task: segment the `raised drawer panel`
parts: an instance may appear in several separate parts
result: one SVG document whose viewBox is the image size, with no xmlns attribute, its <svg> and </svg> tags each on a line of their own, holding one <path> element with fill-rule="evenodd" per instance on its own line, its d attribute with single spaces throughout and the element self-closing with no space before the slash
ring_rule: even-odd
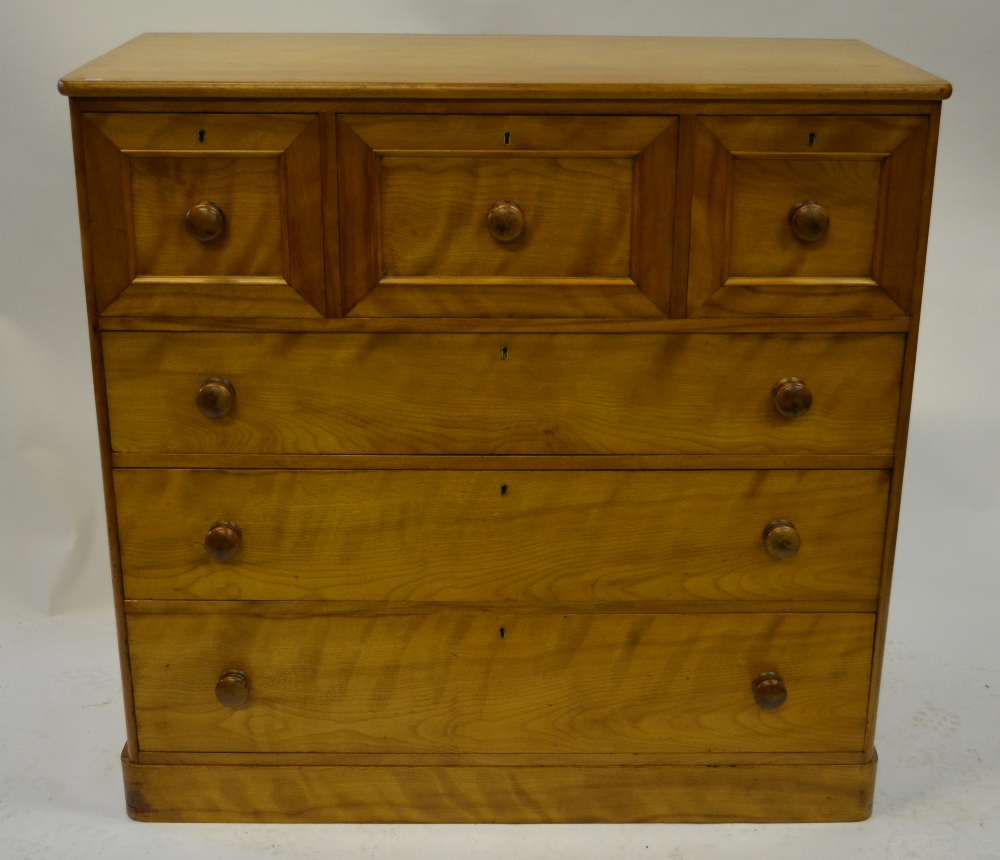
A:
<svg viewBox="0 0 1000 860">
<path fill-rule="evenodd" d="M 81 123 L 88 174 L 88 201 L 98 311 L 107 316 L 141 315 L 306 318 L 324 316 L 326 305 L 323 254 L 320 120 L 315 114 L 87 113 Z"/>
<path fill-rule="evenodd" d="M 863 745 L 874 626 L 874 615 L 526 615 L 496 613 L 360 617 L 193 614 L 130 614 L 128 629 L 140 750 L 151 751 L 312 752 L 588 752 L 767 752 L 860 751 Z M 787 690 L 787 701 L 773 711 L 757 706 L 751 683 L 767 671 L 778 672 Z M 214 693 L 221 675 L 241 671 L 249 683 L 249 698 L 242 704 L 227 707 Z"/>
<path fill-rule="evenodd" d="M 889 454 L 893 452 L 904 343 L 903 335 L 766 335 L 440 334 L 310 335 L 105 332 L 103 340 L 113 450 L 146 453 L 599 454 Z M 798 419 L 779 415 L 771 396 L 776 383 L 787 378 L 804 379 L 813 395 L 812 408 Z M 223 418 L 206 418 L 195 404 L 200 385 L 211 378 L 225 378 L 235 390 L 234 405 Z"/>
<path fill-rule="evenodd" d="M 539 605 L 564 602 L 777 600 L 875 600 L 879 583 L 889 484 L 887 472 L 823 471 L 728 472 L 273 471 L 118 469 L 114 477 L 126 598 L 393 601 L 524 601 Z M 766 548 L 763 529 L 780 518 L 792 523 L 802 544 L 792 557 L 774 558 Z M 205 543 L 216 523 L 230 523 L 239 530 L 238 546 L 228 558 L 215 558 Z"/>
<path fill-rule="evenodd" d="M 670 303 L 678 123 L 674 116 L 341 115 L 335 125 L 338 176 L 343 315 L 359 317 L 663 317 Z"/>
<path fill-rule="evenodd" d="M 497 157 L 436 157 L 388 156 L 381 159 L 383 268 L 386 277 L 628 278 L 634 169 L 631 158 L 564 158 L 538 157 L 513 161 Z M 509 198 L 517 204 L 524 224 L 518 237 L 500 242 L 489 233 L 487 218 L 492 206 Z"/>
<path fill-rule="evenodd" d="M 701 116 L 694 121 L 692 214 L 687 309 L 691 317 L 748 316 L 791 317 L 899 317 L 909 315 L 916 274 L 916 259 L 922 202 L 921 193 L 928 132 L 927 118 L 911 116 Z"/>
</svg>

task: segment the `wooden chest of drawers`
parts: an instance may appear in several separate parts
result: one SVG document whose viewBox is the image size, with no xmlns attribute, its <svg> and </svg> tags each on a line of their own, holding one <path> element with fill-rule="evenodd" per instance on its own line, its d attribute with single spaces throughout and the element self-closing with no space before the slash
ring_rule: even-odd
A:
<svg viewBox="0 0 1000 860">
<path fill-rule="evenodd" d="M 128 736 L 123 762 L 129 815 L 147 821 L 792 821 L 862 819 L 872 810 L 876 705 L 901 484 L 940 105 L 951 89 L 941 80 L 856 42 L 557 37 L 145 35 L 60 81 L 71 108 Z"/>
</svg>

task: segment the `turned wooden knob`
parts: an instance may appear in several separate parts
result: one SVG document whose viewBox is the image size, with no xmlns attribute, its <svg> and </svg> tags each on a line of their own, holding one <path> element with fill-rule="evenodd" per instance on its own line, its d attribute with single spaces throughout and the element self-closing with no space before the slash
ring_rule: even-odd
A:
<svg viewBox="0 0 1000 860">
<path fill-rule="evenodd" d="M 792 557 L 798 552 L 801 542 L 800 536 L 793 524 L 786 520 L 779 519 L 771 522 L 763 529 L 763 542 L 768 552 L 777 559 L 784 559 Z"/>
<path fill-rule="evenodd" d="M 803 380 L 793 377 L 778 380 L 772 388 L 772 399 L 775 407 L 779 414 L 789 418 L 797 418 L 807 413 L 812 405 L 812 392 Z"/>
<path fill-rule="evenodd" d="M 231 383 L 223 378 L 212 378 L 205 380 L 197 392 L 196 401 L 199 410 L 207 417 L 215 419 L 223 417 L 230 412 L 235 403 L 235 390 Z"/>
<path fill-rule="evenodd" d="M 752 682 L 751 687 L 755 700 L 759 707 L 766 710 L 773 710 L 782 706 L 787 698 L 787 691 L 783 681 L 779 674 L 772 671 L 760 673 Z"/>
<path fill-rule="evenodd" d="M 825 235 L 828 229 L 830 220 L 827 212 L 824 207 L 812 200 L 807 200 L 797 204 L 790 210 L 789 221 L 792 231 L 799 239 L 805 242 L 813 242 Z"/>
<path fill-rule="evenodd" d="M 221 561 L 231 559 L 238 551 L 240 547 L 242 536 L 240 528 L 235 524 L 228 522 L 217 522 L 210 527 L 204 543 L 206 551 L 214 558 Z"/>
<path fill-rule="evenodd" d="M 217 204 L 206 201 L 197 203 L 188 210 L 185 217 L 186 227 L 191 236 L 200 241 L 205 242 L 215 239 L 223 231 L 225 224 L 225 219 L 223 211 Z"/>
<path fill-rule="evenodd" d="M 215 690 L 216 697 L 220 703 L 228 707 L 238 707 L 246 703 L 250 694 L 250 680 L 242 671 L 232 670 L 223 673 L 217 682 Z"/>
<path fill-rule="evenodd" d="M 501 242 L 508 242 L 517 238 L 522 231 L 524 224 L 524 215 L 520 207 L 514 201 L 500 201 L 491 206 L 487 219 L 487 224 L 489 231 L 494 238 Z"/>
</svg>

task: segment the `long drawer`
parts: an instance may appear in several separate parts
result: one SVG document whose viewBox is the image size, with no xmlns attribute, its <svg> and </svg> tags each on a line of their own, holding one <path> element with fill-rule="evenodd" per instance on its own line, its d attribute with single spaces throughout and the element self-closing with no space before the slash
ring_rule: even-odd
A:
<svg viewBox="0 0 1000 860">
<path fill-rule="evenodd" d="M 262 334 L 109 332 L 102 335 L 113 450 L 150 453 L 512 454 L 890 454 L 893 450 L 902 365 L 903 334 L 764 335 L 644 334 Z M 812 395 L 812 407 L 798 418 L 779 414 L 774 401 L 775 385 L 790 379 L 802 380 Z M 205 384 L 230 390 L 221 418 L 203 415 L 195 401 Z"/>
<path fill-rule="evenodd" d="M 863 746 L 875 616 L 866 614 L 630 615 L 535 615 L 513 612 L 360 617 L 197 614 L 129 614 L 128 631 L 139 745 L 144 751 L 289 752 L 765 752 L 860 751 Z M 788 698 L 774 710 L 759 705 L 752 685 L 761 678 L 780 678 Z M 237 672 L 249 696 L 240 703 L 230 682 Z"/>
<path fill-rule="evenodd" d="M 114 476 L 126 598 L 571 602 L 650 600 L 873 600 L 877 598 L 890 476 L 882 471 L 330 471 L 118 469 Z M 799 550 L 776 541 L 790 528 Z"/>
</svg>

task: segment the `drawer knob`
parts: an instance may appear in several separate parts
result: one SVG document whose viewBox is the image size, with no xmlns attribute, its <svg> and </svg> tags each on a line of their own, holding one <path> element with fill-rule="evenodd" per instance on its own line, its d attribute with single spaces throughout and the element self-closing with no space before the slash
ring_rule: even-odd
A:
<svg viewBox="0 0 1000 860">
<path fill-rule="evenodd" d="M 186 213 L 185 221 L 187 229 L 191 236 L 200 241 L 205 242 L 211 241 L 220 235 L 225 225 L 225 219 L 223 211 L 217 204 L 206 201 L 193 205 Z"/>
<path fill-rule="evenodd" d="M 216 697 L 221 704 L 233 708 L 241 706 L 248 701 L 250 694 L 250 680 L 242 671 L 232 670 L 223 673 L 217 682 L 215 690 Z"/>
<path fill-rule="evenodd" d="M 512 201 L 501 201 L 491 205 L 487 219 L 487 224 L 490 234 L 499 242 L 509 242 L 515 239 L 521 234 L 524 224 L 524 215 L 518 204 Z"/>
<path fill-rule="evenodd" d="M 824 207 L 812 200 L 807 200 L 794 205 L 789 214 L 789 221 L 792 231 L 796 237 L 805 242 L 815 242 L 824 236 L 828 229 L 830 220 L 827 212 Z"/>
<path fill-rule="evenodd" d="M 798 552 L 801 542 L 800 535 L 792 523 L 786 520 L 781 519 L 770 522 L 763 531 L 763 541 L 767 550 L 775 559 L 786 559 L 792 557 Z"/>
<path fill-rule="evenodd" d="M 204 381 L 197 393 L 196 402 L 199 409 L 206 417 L 215 419 L 223 417 L 230 412 L 235 403 L 235 389 L 227 379 L 214 377 Z"/>
<path fill-rule="evenodd" d="M 772 399 L 775 407 L 780 415 L 790 418 L 796 418 L 806 414 L 812 406 L 813 397 L 810 389 L 803 380 L 793 377 L 778 380 L 772 388 Z"/>
<path fill-rule="evenodd" d="M 751 685 L 755 701 L 760 708 L 767 710 L 773 710 L 782 706 L 787 698 L 787 692 L 784 682 L 778 673 L 771 671 L 761 673 L 755 678 Z"/>
<path fill-rule="evenodd" d="M 217 522 L 210 527 L 204 543 L 206 551 L 214 558 L 221 561 L 229 560 L 234 557 L 240 548 L 242 536 L 240 528 L 235 524 L 228 522 Z"/>
</svg>

